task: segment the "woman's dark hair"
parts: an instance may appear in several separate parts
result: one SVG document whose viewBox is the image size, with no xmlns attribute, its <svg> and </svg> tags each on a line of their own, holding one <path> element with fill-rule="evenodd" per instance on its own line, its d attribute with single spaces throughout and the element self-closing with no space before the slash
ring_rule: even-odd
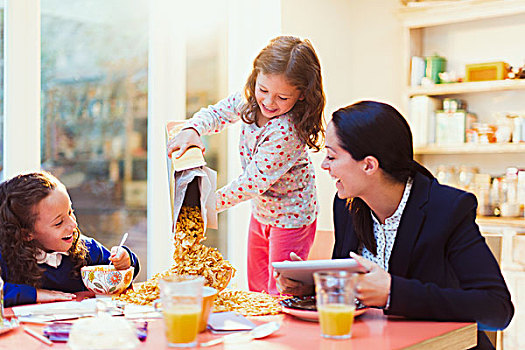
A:
<svg viewBox="0 0 525 350">
<path fill-rule="evenodd" d="M 35 256 L 39 248 L 38 244 L 32 239 L 32 235 L 38 214 L 35 209 L 38 204 L 59 186 L 64 186 L 57 178 L 46 172 L 36 172 L 17 176 L 0 184 L 0 248 L 3 259 L 8 269 L 7 281 L 11 283 L 25 284 L 37 287 L 41 286 L 41 280 L 44 270 L 38 266 Z M 80 267 L 86 265 L 87 249 L 77 228 L 75 235 L 74 242 L 68 252 L 75 268 L 72 271 L 72 277 L 78 277 L 80 273 Z"/>
<path fill-rule="evenodd" d="M 413 159 L 413 152 L 412 135 L 406 119 L 393 107 L 387 104 L 373 101 L 362 101 L 340 109 L 333 113 L 332 120 L 338 139 L 338 145 L 348 152 L 354 160 L 359 161 L 368 156 L 373 156 L 378 160 L 380 168 L 395 182 L 404 183 L 418 172 L 430 178 L 434 178 L 432 174 L 424 167 Z M 378 252 L 373 232 L 373 224 L 368 205 L 359 197 L 349 199 L 349 208 L 358 239 L 374 255 Z"/>
</svg>

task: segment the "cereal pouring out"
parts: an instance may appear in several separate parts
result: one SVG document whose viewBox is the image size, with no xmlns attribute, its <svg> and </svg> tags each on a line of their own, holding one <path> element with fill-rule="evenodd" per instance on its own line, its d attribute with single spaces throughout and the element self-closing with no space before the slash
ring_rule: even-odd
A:
<svg viewBox="0 0 525 350">
<path fill-rule="evenodd" d="M 228 261 L 224 259 L 217 249 L 206 246 L 200 243 L 206 239 L 201 211 L 198 207 L 190 207 L 182 206 L 176 225 L 176 230 L 174 240 L 175 249 L 174 256 L 174 264 L 167 270 L 159 273 L 155 275 L 150 279 L 118 296 L 115 296 L 115 299 L 141 305 L 149 305 L 155 300 L 159 298 L 159 292 L 158 281 L 163 278 L 174 274 L 187 275 L 200 275 L 205 277 L 205 285 L 221 291 L 227 286 L 235 271 L 235 270 Z"/>
<path fill-rule="evenodd" d="M 201 212 L 198 207 L 190 207 L 182 206 L 178 219 L 174 240 L 175 249 L 174 258 L 174 263 L 171 268 L 155 275 L 150 279 L 127 290 L 122 294 L 113 296 L 114 299 L 141 305 L 151 305 L 159 296 L 160 292 L 158 284 L 160 279 L 175 274 L 202 275 L 205 279 L 205 285 L 214 288 L 219 291 L 213 306 L 213 312 L 230 311 L 236 311 L 246 316 L 251 315 L 261 315 L 276 314 L 281 311 L 279 300 L 266 293 L 251 292 L 225 289 L 235 272 L 233 266 L 221 256 L 217 249 L 205 246 L 201 242 L 206 239 Z"/>
</svg>

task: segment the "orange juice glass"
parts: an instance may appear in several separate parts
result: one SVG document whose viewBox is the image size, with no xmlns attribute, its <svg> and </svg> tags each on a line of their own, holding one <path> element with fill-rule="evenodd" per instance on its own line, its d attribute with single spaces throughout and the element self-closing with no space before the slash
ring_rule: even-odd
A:
<svg viewBox="0 0 525 350">
<path fill-rule="evenodd" d="M 162 312 L 164 321 L 165 331 L 167 342 L 169 347 L 195 347 L 202 309 L 202 298 L 204 279 L 202 276 L 181 275 L 174 275 L 160 280 L 160 302 L 155 302 L 155 308 Z"/>
<path fill-rule="evenodd" d="M 166 337 L 169 344 L 189 344 L 195 341 L 198 331 L 199 323 L 201 315 L 201 308 L 195 305 L 179 305 L 163 311 L 163 315 L 165 326 Z"/>
<path fill-rule="evenodd" d="M 326 338 L 333 339 L 347 339 L 351 337 L 352 326 L 354 319 L 354 314 L 356 306 L 355 301 L 355 294 L 356 274 L 345 271 L 324 271 L 314 273 L 314 277 L 316 290 L 316 301 L 321 329 L 321 335 Z"/>
</svg>

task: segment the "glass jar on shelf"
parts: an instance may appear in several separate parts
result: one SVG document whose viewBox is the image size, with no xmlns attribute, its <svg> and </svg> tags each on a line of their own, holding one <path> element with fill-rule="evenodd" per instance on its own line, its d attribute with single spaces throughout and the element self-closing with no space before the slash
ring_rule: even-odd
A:
<svg viewBox="0 0 525 350">
<path fill-rule="evenodd" d="M 504 177 L 494 177 L 492 181 L 490 192 L 490 200 L 492 211 L 492 215 L 496 216 L 500 216 L 501 210 L 501 204 L 503 201 L 503 181 Z"/>
<path fill-rule="evenodd" d="M 493 212 L 490 199 L 491 180 L 491 176 L 488 174 L 474 174 L 474 180 L 473 191 L 476 196 L 478 202 L 477 215 L 489 216 L 493 215 Z"/>
<path fill-rule="evenodd" d="M 518 143 L 525 142 L 525 112 L 520 113 L 522 114 L 508 114 L 507 117 L 511 119 L 513 124 L 512 133 L 512 142 L 514 143 Z"/>
<path fill-rule="evenodd" d="M 512 120 L 505 115 L 501 113 L 497 113 L 495 117 L 496 129 L 494 135 L 496 143 L 510 143 L 512 135 L 513 124 Z"/>
<path fill-rule="evenodd" d="M 459 170 L 458 179 L 458 186 L 462 189 L 469 191 L 470 189 L 471 191 L 474 186 L 474 179 L 475 175 L 480 171 L 477 167 L 467 166 L 461 166 Z"/>
<path fill-rule="evenodd" d="M 506 171 L 505 177 L 503 178 L 501 196 L 501 216 L 508 217 L 515 217 L 519 216 L 520 212 L 520 205 L 518 201 L 518 169 L 513 167 L 509 167 Z"/>
<path fill-rule="evenodd" d="M 477 139 L 478 143 L 484 144 L 493 143 L 496 141 L 495 134 L 496 127 L 492 125 L 490 125 L 486 123 L 474 123 L 472 128 L 476 131 L 477 135 Z"/>
<path fill-rule="evenodd" d="M 443 165 L 439 165 L 437 169 L 436 176 L 437 180 L 442 184 L 451 186 L 456 187 L 458 186 L 458 179 L 457 177 L 458 175 L 454 166 Z"/>
<path fill-rule="evenodd" d="M 464 100 L 451 98 L 446 98 L 444 99 L 443 100 L 443 111 L 448 112 L 455 112 L 459 110 L 466 110 L 467 108 L 466 102 Z"/>
</svg>

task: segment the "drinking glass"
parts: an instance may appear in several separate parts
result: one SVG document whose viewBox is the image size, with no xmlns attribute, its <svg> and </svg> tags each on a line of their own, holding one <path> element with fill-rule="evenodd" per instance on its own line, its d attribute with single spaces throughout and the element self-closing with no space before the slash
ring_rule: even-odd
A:
<svg viewBox="0 0 525 350">
<path fill-rule="evenodd" d="M 355 287 L 357 279 L 357 274 L 344 271 L 321 271 L 314 273 L 314 277 L 316 293 L 316 301 L 321 329 L 321 336 L 331 339 L 346 339 L 350 338 L 356 305 L 355 302 Z"/>
<path fill-rule="evenodd" d="M 204 277 L 200 276 L 186 275 L 175 275 L 164 278 L 160 282 L 160 300 L 161 306 L 159 309 L 159 302 L 155 302 L 155 308 L 162 311 L 164 321 L 166 338 L 169 347 L 193 347 L 197 344 L 196 340 L 198 331 L 202 308 L 202 294 L 204 282 Z"/>
</svg>

